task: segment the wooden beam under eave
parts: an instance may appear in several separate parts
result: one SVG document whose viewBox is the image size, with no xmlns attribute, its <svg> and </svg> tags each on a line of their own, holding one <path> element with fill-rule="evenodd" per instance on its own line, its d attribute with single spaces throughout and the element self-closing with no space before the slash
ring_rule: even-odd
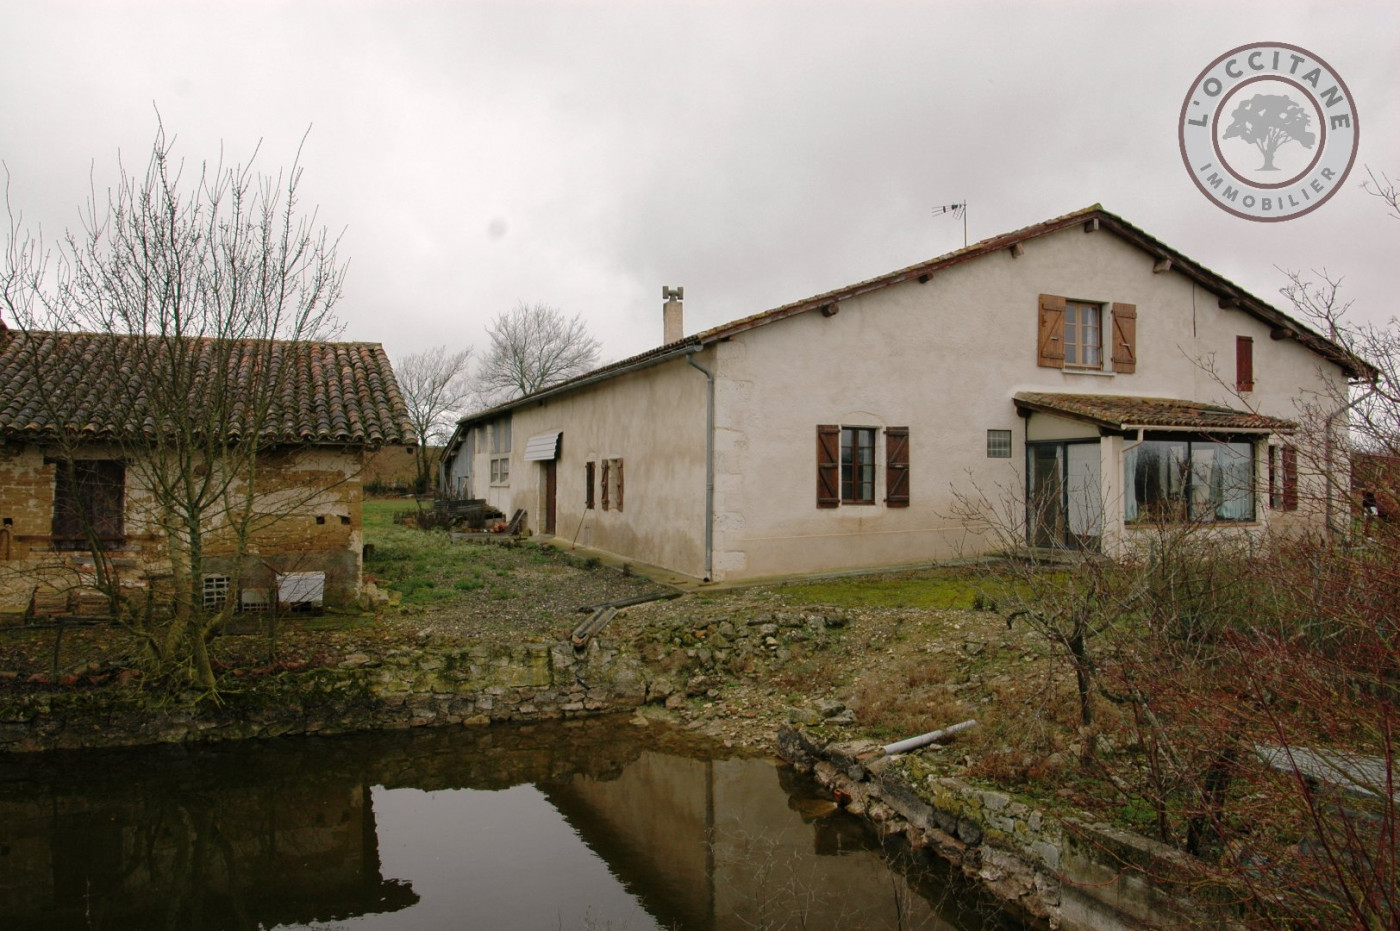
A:
<svg viewBox="0 0 1400 931">
<path fill-rule="evenodd" d="M 921 284 L 926 284 L 932 277 L 930 273 L 925 273 L 917 276 L 917 281 Z"/>
<path fill-rule="evenodd" d="M 1090 233 L 1098 231 L 1099 227 L 1099 218 L 1094 218 L 1087 221 L 1084 225 L 1084 233 Z"/>
<path fill-rule="evenodd" d="M 832 317 L 839 313 L 839 305 L 834 302 L 823 305 L 821 308 L 821 314 L 825 317 Z"/>
<path fill-rule="evenodd" d="M 1153 274 L 1160 274 L 1169 272 L 1173 266 L 1170 258 L 1160 258 L 1153 264 Z"/>
<path fill-rule="evenodd" d="M 1019 257 L 1024 254 L 1024 248 L 1022 244 L 1018 242 L 1019 243 L 1014 243 L 1010 246 L 1009 251 L 1013 259 Z"/>
<path fill-rule="evenodd" d="M 1228 295 L 1220 298 L 1217 305 L 1222 309 L 1231 309 L 1240 307 L 1240 299 L 1234 295 Z"/>
<path fill-rule="evenodd" d="M 1270 334 L 1271 339 L 1277 341 L 1291 339 L 1296 337 L 1296 333 L 1290 329 L 1276 327 L 1271 329 Z"/>
</svg>

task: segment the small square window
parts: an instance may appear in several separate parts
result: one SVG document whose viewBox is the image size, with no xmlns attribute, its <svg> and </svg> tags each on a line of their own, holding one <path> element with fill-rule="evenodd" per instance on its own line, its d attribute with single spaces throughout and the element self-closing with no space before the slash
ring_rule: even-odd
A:
<svg viewBox="0 0 1400 931">
<path fill-rule="evenodd" d="M 987 434 L 987 458 L 1012 458 L 1012 431 L 1005 429 L 988 429 Z"/>
</svg>

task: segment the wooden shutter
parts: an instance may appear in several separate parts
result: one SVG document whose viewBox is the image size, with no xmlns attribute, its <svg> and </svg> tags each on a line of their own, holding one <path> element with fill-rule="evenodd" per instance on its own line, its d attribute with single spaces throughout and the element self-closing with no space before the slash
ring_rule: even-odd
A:
<svg viewBox="0 0 1400 931">
<path fill-rule="evenodd" d="M 589 460 L 586 464 L 586 472 L 585 476 L 586 486 L 586 509 L 595 509 L 595 479 L 596 463 Z"/>
<path fill-rule="evenodd" d="M 840 500 L 839 467 L 840 443 L 840 425 L 817 425 L 817 508 L 834 508 L 839 506 Z"/>
<path fill-rule="evenodd" d="M 1130 374 L 1135 372 L 1136 362 L 1136 308 L 1135 304 L 1113 303 L 1111 307 L 1111 316 L 1112 350 L 1111 357 L 1113 372 Z"/>
<path fill-rule="evenodd" d="M 623 469 L 624 461 L 620 458 L 615 461 L 615 470 L 616 494 L 615 509 L 619 512 L 623 511 L 624 489 L 624 473 Z"/>
<path fill-rule="evenodd" d="M 609 464 L 609 460 L 603 460 L 602 464 L 601 479 L 601 506 L 604 511 L 609 510 L 609 483 L 610 479 Z"/>
<path fill-rule="evenodd" d="M 1039 302 L 1038 366 L 1063 368 L 1065 356 L 1064 345 L 1064 320 L 1066 304 L 1066 298 L 1041 293 Z"/>
<path fill-rule="evenodd" d="M 1253 359 L 1253 342 L 1252 337 L 1244 336 L 1236 336 L 1236 390 L 1242 392 L 1249 392 L 1254 390 Z"/>
<path fill-rule="evenodd" d="M 1295 448 L 1290 446 L 1283 446 L 1282 451 L 1282 498 L 1283 510 L 1288 511 L 1297 510 L 1299 500 L 1297 478 L 1297 452 Z"/>
<path fill-rule="evenodd" d="M 887 507 L 909 507 L 909 427 L 890 427 L 885 429 L 886 473 L 886 498 L 885 502 Z"/>
</svg>

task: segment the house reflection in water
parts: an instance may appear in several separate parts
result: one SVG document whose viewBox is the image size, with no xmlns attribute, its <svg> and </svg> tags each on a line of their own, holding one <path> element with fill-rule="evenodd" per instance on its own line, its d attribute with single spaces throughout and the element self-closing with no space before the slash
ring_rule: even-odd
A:
<svg viewBox="0 0 1400 931">
<path fill-rule="evenodd" d="M 97 767 L 113 764 L 109 772 L 0 781 L 0 915 L 5 929 L 69 927 L 223 929 L 332 921 L 358 915 L 401 910 L 419 900 L 409 884 L 381 877 L 370 788 L 354 774 L 249 768 L 239 777 L 163 754 L 146 755 L 144 772 L 127 759 L 95 754 L 70 758 Z"/>
<path fill-rule="evenodd" d="M 966 901 L 944 898 L 927 883 L 914 888 L 909 877 L 889 870 L 878 840 L 864 825 L 815 798 L 804 798 L 804 788 L 789 770 L 757 759 L 700 760 L 646 751 L 615 778 L 601 780 L 579 775 L 567 783 L 541 787 L 549 799 L 637 896 L 662 927 L 732 929 L 794 925 L 808 929 L 921 927 L 926 928 L 982 927 L 983 920 Z"/>
<path fill-rule="evenodd" d="M 526 727 L 495 727 L 230 744 L 191 750 L 69 754 L 29 760 L 0 760 L 0 926 L 8 931 L 67 927 L 221 929 L 319 925 L 354 918 L 362 928 L 390 928 L 447 914 L 465 928 L 491 921 L 473 887 L 472 862 L 496 859 L 520 832 L 460 831 L 462 849 L 430 864 L 447 877 L 397 865 L 405 879 L 384 878 L 378 830 L 393 838 L 396 864 L 416 842 L 394 805 L 381 804 L 377 826 L 373 795 L 405 788 L 427 793 L 437 825 L 467 823 L 487 791 L 533 784 L 539 808 L 513 817 L 566 823 L 582 841 L 575 855 L 601 861 L 659 927 L 720 930 L 791 923 L 810 929 L 905 927 L 979 929 L 988 926 L 972 901 L 947 895 L 943 886 L 888 867 L 887 853 L 864 825 L 811 795 L 810 784 L 769 760 L 718 758 L 660 728 L 637 729 L 606 720 Z M 606 876 L 551 852 L 556 873 L 510 875 L 504 917 L 524 918 L 521 900 L 552 910 L 562 895 L 582 910 L 605 899 L 598 886 L 570 887 L 567 876 Z M 594 913 L 595 924 L 611 924 L 611 916 Z"/>
</svg>

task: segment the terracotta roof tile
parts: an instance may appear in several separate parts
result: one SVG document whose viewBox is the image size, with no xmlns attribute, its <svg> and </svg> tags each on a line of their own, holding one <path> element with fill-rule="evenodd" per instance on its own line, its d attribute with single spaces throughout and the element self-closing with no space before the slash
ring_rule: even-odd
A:
<svg viewBox="0 0 1400 931">
<path fill-rule="evenodd" d="M 256 432 L 265 443 L 344 443 L 369 446 L 412 442 L 413 435 L 395 376 L 382 346 L 376 343 L 233 341 L 189 339 L 166 345 L 153 357 L 151 350 L 163 345 L 151 338 L 76 332 L 27 331 L 0 331 L 0 436 L 42 439 L 67 431 L 94 439 L 130 437 L 159 429 L 159 417 L 137 375 L 179 357 L 181 369 L 191 372 L 191 402 L 227 407 L 230 414 L 220 428 L 232 439 Z M 245 406 L 252 378 L 266 364 L 284 385 L 261 423 L 248 422 L 258 414 Z M 233 404 L 223 405 L 230 391 L 235 393 Z"/>
<path fill-rule="evenodd" d="M 1116 430 L 1134 427 L 1167 427 L 1197 429 L 1203 432 L 1241 430 L 1289 433 L 1296 431 L 1296 423 L 1253 413 L 1205 403 L 1165 398 L 1104 395 L 1021 392 L 1014 396 L 1015 405 L 1022 410 L 1058 414 Z"/>
</svg>

